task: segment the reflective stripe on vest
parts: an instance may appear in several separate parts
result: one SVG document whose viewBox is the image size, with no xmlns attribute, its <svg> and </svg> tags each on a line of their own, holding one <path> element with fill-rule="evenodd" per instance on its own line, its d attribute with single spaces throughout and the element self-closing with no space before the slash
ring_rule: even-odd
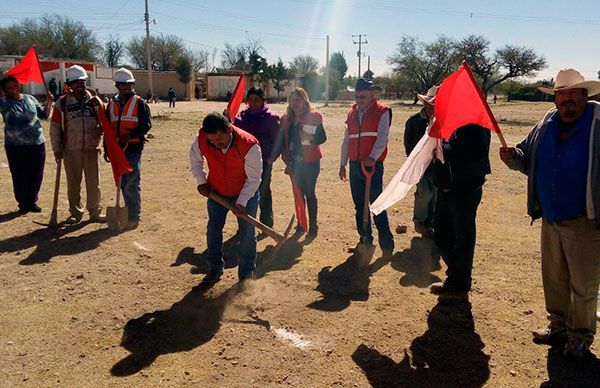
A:
<svg viewBox="0 0 600 388">
<path fill-rule="evenodd" d="M 389 112 L 390 108 L 378 101 L 373 101 L 364 112 L 362 118 L 362 123 L 359 123 L 358 116 L 358 109 L 356 105 L 351 108 L 348 114 L 346 121 L 349 141 L 348 148 L 348 155 L 350 160 L 359 161 L 363 160 L 369 157 L 378 136 L 377 129 L 382 115 Z M 382 161 L 386 158 L 387 154 L 387 146 L 377 160 Z"/>
</svg>

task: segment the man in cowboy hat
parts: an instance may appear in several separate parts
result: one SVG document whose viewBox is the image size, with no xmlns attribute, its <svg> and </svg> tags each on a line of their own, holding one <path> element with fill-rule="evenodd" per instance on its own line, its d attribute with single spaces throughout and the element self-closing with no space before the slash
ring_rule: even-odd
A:
<svg viewBox="0 0 600 388">
<path fill-rule="evenodd" d="M 543 92 L 554 95 L 556 108 L 549 111 L 545 116 L 516 147 L 500 147 L 500 157 L 509 168 L 520 171 L 528 176 L 528 213 L 533 219 L 542 218 L 541 243 L 542 278 L 549 323 L 548 328 L 533 332 L 534 342 L 548 344 L 564 343 L 564 354 L 569 357 L 581 358 L 587 354 L 596 330 L 596 311 L 598 288 L 600 277 L 600 140 L 600 103 L 588 101 L 588 97 L 600 92 L 600 81 L 586 81 L 580 73 L 573 69 L 563 69 L 558 72 L 554 88 L 540 88 Z"/>
<path fill-rule="evenodd" d="M 434 238 L 434 214 L 437 191 L 432 178 L 432 169 L 430 165 L 425 172 L 421 180 L 417 183 L 414 203 L 413 220 L 416 232 L 420 233 L 425 238 Z M 404 143 L 406 154 L 408 156 L 423 136 L 430 121 L 434 113 L 434 101 L 438 86 L 434 86 L 429 89 L 425 95 L 417 94 L 418 99 L 423 103 L 423 107 L 420 112 L 410 117 L 405 124 Z"/>
<path fill-rule="evenodd" d="M 388 137 L 392 114 L 389 107 L 375 99 L 375 93 L 381 89 L 371 81 L 364 78 L 359 78 L 354 89 L 348 89 L 355 92 L 356 104 L 353 105 L 348 113 L 344 138 L 341 149 L 341 162 L 339 172 L 340 179 L 346 182 L 346 165 L 350 159 L 350 183 L 352 196 L 355 207 L 355 213 L 357 229 L 361 238 L 360 245 L 372 245 L 373 238 L 370 218 L 365 232 L 363 228 L 363 208 L 365 199 L 366 179 L 361 167 L 361 163 L 368 169 L 373 171 L 371 182 L 369 203 L 372 203 L 381 193 L 383 189 L 383 163 L 387 154 Z M 379 244 L 384 257 L 392 256 L 394 246 L 393 236 L 390 230 L 387 214 L 385 211 L 374 217 L 374 221 L 379 233 Z"/>
</svg>

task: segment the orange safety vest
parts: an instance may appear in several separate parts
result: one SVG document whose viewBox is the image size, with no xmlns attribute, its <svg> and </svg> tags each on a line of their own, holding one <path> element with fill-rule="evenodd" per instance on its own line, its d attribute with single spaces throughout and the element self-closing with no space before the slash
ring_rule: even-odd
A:
<svg viewBox="0 0 600 388">
<path fill-rule="evenodd" d="M 255 137 L 239 128 L 232 125 L 233 129 L 233 142 L 230 148 L 224 153 L 220 149 L 209 143 L 208 139 L 202 130 L 199 131 L 198 142 L 200 152 L 207 162 L 209 170 L 207 180 L 210 186 L 219 194 L 227 197 L 231 197 L 239 195 L 245 183 L 247 178 L 245 170 L 245 157 L 251 147 L 259 143 Z"/>
<path fill-rule="evenodd" d="M 359 124 L 358 115 L 358 109 L 356 104 L 352 106 L 348 114 L 346 122 L 349 138 L 349 144 L 348 151 L 349 159 L 353 161 L 361 161 L 369 157 L 377 138 L 377 130 L 381 116 L 391 110 L 387 105 L 375 100 L 367 108 L 363 114 L 362 119 L 362 124 Z M 385 160 L 387 153 L 387 146 L 377 160 L 381 161 Z"/>
<path fill-rule="evenodd" d="M 122 107 L 114 98 L 110 100 L 108 109 L 110 113 L 110 118 L 111 126 L 118 139 L 122 135 L 129 135 L 131 131 L 138 127 L 139 120 L 138 117 L 138 105 L 141 98 L 134 94 L 128 99 Z M 142 139 L 136 138 L 130 138 L 128 143 L 140 143 Z"/>
</svg>

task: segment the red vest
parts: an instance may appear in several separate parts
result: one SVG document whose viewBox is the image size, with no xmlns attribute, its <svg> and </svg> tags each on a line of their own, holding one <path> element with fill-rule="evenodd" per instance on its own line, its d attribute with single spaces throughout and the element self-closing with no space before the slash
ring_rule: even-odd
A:
<svg viewBox="0 0 600 388">
<path fill-rule="evenodd" d="M 115 131 L 117 138 L 123 135 L 128 135 L 134 129 L 138 127 L 138 105 L 140 97 L 134 94 L 127 100 L 121 109 L 119 104 L 113 98 L 109 102 L 108 108 L 110 115 L 111 128 Z M 142 140 L 138 138 L 131 138 L 127 143 L 138 143 Z"/>
<path fill-rule="evenodd" d="M 306 162 L 310 162 L 320 160 L 322 157 L 320 146 L 315 144 L 308 145 L 302 145 L 303 155 L 303 160 Z M 322 116 L 319 112 L 306 112 L 300 119 L 299 124 L 300 130 L 303 125 L 309 125 L 316 126 L 321 125 L 323 121 Z M 286 155 L 289 150 L 289 129 L 292 124 L 287 118 L 287 114 L 282 117 L 282 127 L 285 138 L 286 149 L 283 151 Z"/>
<path fill-rule="evenodd" d="M 349 159 L 355 161 L 361 161 L 369 157 L 370 154 L 377 138 L 377 130 L 380 118 L 383 114 L 387 113 L 390 108 L 379 101 L 375 100 L 366 109 L 362 117 L 362 125 L 359 125 L 358 116 L 358 109 L 356 104 L 352 106 L 348 114 L 346 122 L 349 138 L 349 148 L 348 146 Z M 387 145 L 378 159 L 378 161 L 382 161 L 386 158 L 387 152 Z"/>
<path fill-rule="evenodd" d="M 247 153 L 251 147 L 258 143 L 255 137 L 248 133 L 232 125 L 233 129 L 233 142 L 230 148 L 224 153 L 216 147 L 210 144 L 204 132 L 200 130 L 198 138 L 198 143 L 200 151 L 207 162 L 209 171 L 207 180 L 210 186 L 219 194 L 223 196 L 230 197 L 239 195 L 247 179 L 244 166 L 244 160 Z"/>
</svg>

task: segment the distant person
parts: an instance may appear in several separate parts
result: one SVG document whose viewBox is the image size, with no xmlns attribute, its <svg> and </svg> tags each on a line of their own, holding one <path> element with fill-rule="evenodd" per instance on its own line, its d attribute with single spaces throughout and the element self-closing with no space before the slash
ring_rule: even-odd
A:
<svg viewBox="0 0 600 388">
<path fill-rule="evenodd" d="M 510 168 L 526 174 L 528 178 L 528 213 L 532 220 L 542 218 L 541 233 L 541 268 L 545 302 L 549 323 L 547 328 L 533 332 L 534 342 L 546 344 L 564 344 L 563 352 L 566 357 L 581 358 L 588 355 L 596 330 L 596 312 L 600 273 L 600 140 L 600 103 L 589 101 L 587 96 L 600 93 L 600 81 L 587 81 L 576 69 L 563 69 L 558 72 L 554 88 L 542 87 L 538 88 L 543 92 L 554 95 L 556 108 L 549 111 L 544 117 L 516 147 L 500 148 L 500 158 Z"/>
<path fill-rule="evenodd" d="M 387 147 L 392 115 L 389 107 L 375 99 L 375 94 L 380 88 L 371 81 L 363 78 L 359 78 L 354 89 L 356 103 L 350 108 L 345 122 L 346 127 L 341 150 L 341 156 L 339 172 L 339 178 L 343 181 L 347 181 L 346 166 L 350 160 L 349 176 L 351 192 L 355 208 L 355 221 L 360 240 L 354 251 L 364 245 L 372 246 L 373 240 L 370 216 L 366 232 L 363 228 L 363 208 L 365 199 L 366 177 L 361 168 L 361 162 L 368 169 L 372 169 L 373 173 L 371 182 L 369 203 L 373 202 L 382 192 L 383 186 L 384 161 L 387 155 Z M 387 212 L 383 211 L 373 218 L 379 234 L 379 244 L 384 257 L 392 257 L 394 246 L 393 236 L 390 229 Z"/>
<path fill-rule="evenodd" d="M 41 208 L 37 205 L 38 195 L 43 178 L 45 159 L 46 154 L 44 137 L 40 119 L 47 119 L 52 105 L 53 98 L 52 94 L 48 93 L 44 110 L 34 96 L 20 93 L 20 86 L 16 78 L 10 75 L 4 77 L 0 82 L 0 110 L 4 123 L 4 143 L 8 162 L 13 184 L 13 192 L 18 205 L 20 214 L 25 214 L 29 212 L 42 212 Z"/>
<path fill-rule="evenodd" d="M 151 103 L 153 99 L 153 96 L 150 90 L 148 90 L 146 96 L 146 101 L 149 103 Z"/>
<path fill-rule="evenodd" d="M 493 104 L 496 104 L 497 100 L 497 96 L 495 93 L 493 96 Z"/>
<path fill-rule="evenodd" d="M 200 93 L 200 89 L 198 85 L 195 85 L 194 91 L 195 99 L 199 99 L 201 98 Z"/>
<path fill-rule="evenodd" d="M 169 104 L 169 108 L 173 107 L 173 108 L 175 107 L 176 99 L 176 94 L 173 88 L 171 86 L 168 91 Z"/>
<path fill-rule="evenodd" d="M 56 100 L 58 96 L 57 95 L 57 85 L 56 80 L 53 76 L 49 82 L 48 87 L 49 92 L 52 94 L 54 99 Z"/>
<path fill-rule="evenodd" d="M 73 65 L 66 70 L 68 92 L 57 101 L 52 117 L 50 129 L 50 135 L 53 152 L 56 160 L 62 160 L 65 168 L 70 216 L 64 222 L 71 225 L 80 222 L 85 212 L 81 202 L 81 183 L 85 175 L 86 199 L 86 208 L 90 216 L 90 221 L 103 223 L 107 219 L 102 213 L 99 174 L 99 165 L 100 141 L 102 133 L 97 116 L 96 111 L 102 102 L 86 89 L 87 71 L 79 65 Z"/>
<path fill-rule="evenodd" d="M 271 187 L 270 189 L 273 162 L 274 163 L 280 155 L 281 149 L 280 145 L 281 139 L 281 129 L 279 116 L 272 111 L 268 106 L 265 99 L 263 89 L 252 87 L 248 91 L 246 97 L 247 107 L 236 116 L 233 124 L 237 127 L 244 130 L 254 136 L 259 142 L 262 153 L 262 158 L 263 164 L 262 169 L 261 184 L 259 189 L 260 197 L 260 221 L 270 227 L 274 226 Z M 261 234 L 259 238 L 267 236 Z"/>
<path fill-rule="evenodd" d="M 423 176 L 416 186 L 413 214 L 413 219 L 415 231 L 426 238 L 434 238 L 435 234 L 434 229 L 434 219 L 435 205 L 437 194 L 437 189 L 434 184 L 432 174 L 433 166 L 429 165 Z M 423 103 L 423 107 L 420 112 L 410 117 L 405 124 L 404 144 L 407 157 L 412 151 L 423 136 L 434 114 L 434 102 L 438 87 L 434 86 L 429 89 L 425 95 L 418 94 L 418 99 Z"/>
<path fill-rule="evenodd" d="M 134 88 L 135 82 L 134 76 L 128 69 L 120 68 L 114 72 L 113 77 L 118 92 L 110 101 L 107 108 L 107 115 L 120 146 L 124 149 L 125 155 L 133 171 L 122 176 L 121 181 L 121 187 L 126 205 L 128 209 L 128 222 L 126 229 L 130 230 L 138 227 L 140 221 L 141 207 L 141 158 L 146 135 L 152 127 L 150 109 L 144 99 L 135 94 Z M 105 161 L 110 158 L 105 149 Z"/>
<path fill-rule="evenodd" d="M 259 197 L 258 191 L 262 172 L 261 152 L 258 140 L 247 132 L 232 125 L 225 116 L 217 113 L 211 113 L 205 117 L 198 135 L 193 142 L 189 154 L 192 174 L 196 180 L 198 192 L 207 198 L 213 192 L 225 198 L 234 205 L 233 213 L 237 216 L 245 214 L 255 217 L 257 212 Z M 202 281 L 206 283 L 215 283 L 219 281 L 224 271 L 223 250 L 223 230 L 229 210 L 211 198 L 207 199 L 208 214 L 207 237 L 209 271 Z M 239 245 L 238 254 L 239 260 L 238 275 L 240 281 L 254 278 L 254 271 L 256 267 L 256 247 L 255 226 L 238 217 L 238 229 Z M 208 168 L 208 177 L 205 171 L 206 164 Z"/>
<path fill-rule="evenodd" d="M 289 94 L 287 112 L 282 118 L 282 124 L 285 140 L 285 145 L 283 149 L 283 158 L 286 165 L 286 172 L 291 176 L 303 195 L 302 201 L 306 201 L 306 205 L 308 212 L 308 232 L 298 226 L 295 234 L 299 235 L 307 232 L 306 239 L 310 241 L 316 238 L 318 233 L 318 224 L 317 220 L 318 206 L 316 194 L 316 185 L 320 170 L 320 161 L 322 157 L 320 147 L 327 139 L 323 124 L 323 119 L 320 113 L 313 111 L 308 95 L 304 89 L 296 88 Z"/>
</svg>

